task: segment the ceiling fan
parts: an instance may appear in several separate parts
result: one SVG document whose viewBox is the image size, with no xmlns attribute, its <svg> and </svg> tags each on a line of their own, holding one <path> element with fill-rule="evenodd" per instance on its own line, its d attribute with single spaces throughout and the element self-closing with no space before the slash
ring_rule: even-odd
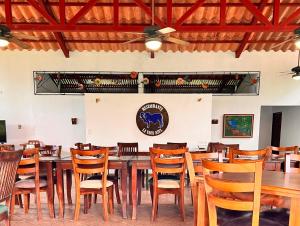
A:
<svg viewBox="0 0 300 226">
<path fill-rule="evenodd" d="M 176 31 L 174 28 L 169 27 L 161 28 L 157 26 L 154 25 L 154 13 L 155 9 L 154 2 L 156 0 L 152 0 L 152 25 L 144 28 L 144 32 L 140 33 L 141 32 L 132 32 L 130 33 L 135 34 L 142 35 L 142 37 L 136 38 L 125 42 L 122 44 L 126 44 L 135 42 L 143 40 L 145 41 L 145 45 L 148 50 L 153 51 L 157 51 L 161 48 L 163 41 L 171 42 L 176 44 L 183 45 L 187 45 L 190 43 L 189 42 L 179 39 L 170 36 L 169 34 Z"/>
<path fill-rule="evenodd" d="M 33 36 L 21 33 L 17 33 L 11 32 L 11 31 L 7 26 L 3 25 L 0 24 L 0 47 L 5 47 L 10 43 L 12 42 L 20 47 L 24 49 L 28 49 L 32 47 L 19 39 L 22 39 L 37 40 L 39 39 Z"/>
<path fill-rule="evenodd" d="M 300 80 L 300 51 L 299 49 L 298 60 L 298 64 L 295 68 L 294 66 L 290 71 L 292 71 L 286 74 L 291 75 L 292 75 L 292 78 L 296 80 Z"/>
<path fill-rule="evenodd" d="M 296 29 L 295 28 L 293 36 L 287 36 L 289 37 L 285 40 L 273 46 L 272 49 L 276 48 L 284 44 L 289 42 L 294 41 L 294 43 L 297 49 L 300 49 L 300 27 Z"/>
</svg>

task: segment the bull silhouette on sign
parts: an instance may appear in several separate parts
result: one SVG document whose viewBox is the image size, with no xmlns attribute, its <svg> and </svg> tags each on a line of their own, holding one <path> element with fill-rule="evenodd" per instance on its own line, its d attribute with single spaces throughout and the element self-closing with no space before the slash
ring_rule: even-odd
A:
<svg viewBox="0 0 300 226">
<path fill-rule="evenodd" d="M 152 114 L 148 112 L 141 112 L 140 114 L 140 118 L 147 124 L 147 128 L 151 127 L 150 126 L 150 123 L 157 124 L 155 123 L 159 123 L 159 127 L 160 129 L 164 126 L 163 119 L 163 115 L 160 113 L 156 113 Z"/>
</svg>

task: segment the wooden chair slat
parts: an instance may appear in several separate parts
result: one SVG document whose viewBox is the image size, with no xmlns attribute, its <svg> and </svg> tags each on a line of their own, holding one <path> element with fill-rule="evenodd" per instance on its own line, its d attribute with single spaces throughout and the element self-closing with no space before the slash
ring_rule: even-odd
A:
<svg viewBox="0 0 300 226">
<path fill-rule="evenodd" d="M 253 192 L 254 188 L 254 183 L 245 183 L 237 182 L 225 181 L 217 179 L 217 178 L 208 177 L 204 179 L 206 179 L 206 182 L 209 186 L 214 188 L 220 191 L 231 192 Z"/>
<path fill-rule="evenodd" d="M 209 195 L 207 200 L 212 202 L 217 206 L 225 209 L 229 209 L 239 211 L 249 211 L 253 210 L 253 202 L 245 201 L 238 201 L 234 200 L 226 199 L 221 198 Z"/>
</svg>

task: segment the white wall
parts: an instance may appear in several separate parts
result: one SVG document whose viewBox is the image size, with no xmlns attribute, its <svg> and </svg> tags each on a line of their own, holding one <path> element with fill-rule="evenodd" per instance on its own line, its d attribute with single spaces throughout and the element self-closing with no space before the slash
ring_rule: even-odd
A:
<svg viewBox="0 0 300 226">
<path fill-rule="evenodd" d="M 190 149 L 195 149 L 198 145 L 207 144 L 211 139 L 211 124 L 212 96 L 208 94 L 207 95 L 187 94 L 183 95 L 175 94 L 168 94 L 164 95 L 158 94 L 117 94 L 113 95 L 107 94 L 87 94 L 85 97 L 86 111 L 86 126 L 87 142 L 100 145 L 112 146 L 119 142 L 139 142 L 139 149 L 146 150 L 155 143 L 178 142 L 187 142 Z M 168 126 L 164 132 L 157 136 L 148 136 L 139 131 L 136 124 L 136 115 L 139 108 L 143 105 L 150 102 L 160 103 L 167 110 L 169 117 L 169 122 Z M 95 98 L 100 98 L 100 102 L 96 103 Z M 200 102 L 197 100 L 201 98 Z"/>
<path fill-rule="evenodd" d="M 300 105 L 300 83 L 293 80 L 288 76 L 282 76 L 279 72 L 288 70 L 297 64 L 297 53 L 287 52 L 259 52 L 243 53 L 240 59 L 234 58 L 234 53 L 157 53 L 155 59 L 150 59 L 148 53 L 126 52 L 109 53 L 101 52 L 72 52 L 70 59 L 64 59 L 62 52 L 11 51 L 2 51 L 0 55 L 0 119 L 7 119 L 8 131 L 8 142 L 13 143 L 23 142 L 30 138 L 41 138 L 48 142 L 58 141 L 66 146 L 70 146 L 76 141 L 85 141 L 84 101 L 82 96 L 33 96 L 32 70 L 82 70 L 87 71 L 92 70 L 115 71 L 192 71 L 232 71 L 236 70 L 240 71 L 255 70 L 262 71 L 260 96 L 247 97 L 227 96 L 213 96 L 212 117 L 219 119 L 219 124 L 212 127 L 211 136 L 214 141 L 220 140 L 225 143 L 241 143 L 241 147 L 245 149 L 257 148 L 259 141 L 260 106 L 293 105 Z M 241 139 L 222 139 L 222 116 L 226 113 L 255 113 L 253 138 Z M 79 124 L 72 127 L 69 119 L 76 115 L 79 119 Z M 23 124 L 23 129 L 17 130 L 17 124 Z"/>
<path fill-rule="evenodd" d="M 271 145 L 272 126 L 273 111 L 273 107 L 269 106 L 262 106 L 261 109 L 260 125 L 259 134 L 259 148 L 261 149 Z"/>
</svg>

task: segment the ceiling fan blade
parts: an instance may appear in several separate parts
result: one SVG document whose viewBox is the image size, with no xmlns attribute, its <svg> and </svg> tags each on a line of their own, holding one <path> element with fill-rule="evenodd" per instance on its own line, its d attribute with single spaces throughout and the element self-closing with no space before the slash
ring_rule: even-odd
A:
<svg viewBox="0 0 300 226">
<path fill-rule="evenodd" d="M 174 43 L 181 45 L 186 45 L 191 44 L 189 42 L 175 38 L 171 37 L 165 37 L 164 40 Z"/>
<path fill-rule="evenodd" d="M 23 42 L 15 37 L 11 37 L 10 39 L 9 37 L 9 41 L 13 42 L 14 43 L 20 47 L 24 49 L 30 49 L 31 47 L 31 46 L 27 44 L 24 42 Z"/>
<path fill-rule="evenodd" d="M 13 33 L 13 37 L 14 36 L 20 39 L 36 40 L 40 40 L 36 37 L 31 35 L 29 35 L 22 33 Z"/>
<path fill-rule="evenodd" d="M 166 34 L 171 33 L 177 31 L 175 29 L 170 27 L 165 27 L 167 28 L 163 28 L 159 30 L 156 31 L 161 34 Z"/>
<path fill-rule="evenodd" d="M 145 39 L 143 38 L 145 37 L 138 37 L 140 38 L 133 39 L 122 43 L 122 44 L 126 44 L 134 42 L 141 40 Z"/>
<path fill-rule="evenodd" d="M 275 45 L 270 48 L 273 49 L 274 49 L 281 46 L 282 45 L 295 39 L 297 37 L 290 37 L 290 38 L 284 41 L 282 41 L 282 42 Z"/>
</svg>

